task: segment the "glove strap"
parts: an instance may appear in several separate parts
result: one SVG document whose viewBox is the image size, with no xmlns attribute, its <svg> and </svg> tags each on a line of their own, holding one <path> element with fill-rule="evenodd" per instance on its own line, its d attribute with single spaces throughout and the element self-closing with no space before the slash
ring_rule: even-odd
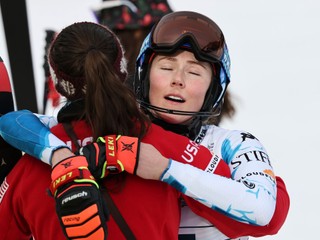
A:
<svg viewBox="0 0 320 240">
<path fill-rule="evenodd" d="M 107 136 L 98 138 L 98 141 L 103 142 L 105 145 L 106 153 L 105 158 L 106 156 L 103 169 L 106 169 L 106 171 L 109 175 L 109 173 L 113 174 L 117 174 L 124 171 L 124 168 L 122 164 L 118 160 L 118 152 L 117 154 L 118 149 L 117 145 L 117 141 L 121 136 L 122 135 L 115 136 L 117 135 L 109 135 Z"/>
<path fill-rule="evenodd" d="M 121 163 L 122 167 L 125 166 L 125 170 L 130 173 L 134 173 L 135 174 L 137 166 L 137 162 L 139 154 L 139 140 L 137 137 L 121 136 L 121 137 L 117 142 L 117 158 L 119 163 Z"/>
<path fill-rule="evenodd" d="M 133 173 L 135 172 L 136 163 L 138 154 L 139 146 L 139 140 L 137 137 L 133 137 L 118 135 L 108 135 L 104 137 L 100 137 L 98 140 L 105 143 L 106 153 L 106 160 L 105 162 L 107 171 L 114 174 L 122 172 L 125 170 L 128 172 Z M 125 162 L 125 167 L 123 166 Z"/>
</svg>

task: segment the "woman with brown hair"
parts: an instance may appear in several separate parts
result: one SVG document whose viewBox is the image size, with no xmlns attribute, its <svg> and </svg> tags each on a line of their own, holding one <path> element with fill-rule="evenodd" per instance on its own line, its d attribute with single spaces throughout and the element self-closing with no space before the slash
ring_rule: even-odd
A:
<svg viewBox="0 0 320 240">
<path fill-rule="evenodd" d="M 137 171 L 126 158 L 120 158 L 111 166 L 110 156 L 105 169 L 94 160 L 89 163 L 84 156 L 73 156 L 58 163 L 50 159 L 52 152 L 60 153 L 67 150 L 66 145 L 75 152 L 85 145 L 99 138 L 97 137 L 116 133 L 124 136 L 113 140 L 127 149 L 125 157 L 137 161 L 138 145 L 138 138 L 143 138 L 151 130 L 163 136 L 174 137 L 175 141 L 181 140 L 184 145 L 190 142 L 187 138 L 174 134 L 170 134 L 158 127 L 151 127 L 149 118 L 139 108 L 133 93 L 125 84 L 126 74 L 126 63 L 121 45 L 117 37 L 107 28 L 98 24 L 80 21 L 63 29 L 54 40 L 49 50 L 48 59 L 52 78 L 54 79 L 57 91 L 69 100 L 59 112 L 57 125 L 51 128 L 51 134 L 44 126 L 37 122 L 38 118 L 28 111 L 12 112 L 19 115 L 15 122 L 19 123 L 15 133 L 22 134 L 18 141 L 27 139 L 24 151 L 42 159 L 47 159 L 46 163 L 54 166 L 53 170 L 47 165 L 25 154 L 5 179 L 1 187 L 1 199 L 0 210 L 2 214 L 0 239 L 29 239 L 31 235 L 38 239 L 98 239 L 122 239 L 134 236 L 138 239 L 177 239 L 180 217 L 180 205 L 181 193 L 167 184 L 159 181 L 144 180 L 135 175 L 129 174 Z M 108 216 L 115 204 L 130 227 L 129 233 L 115 215 Z M 169 146 L 163 151 L 182 162 L 183 145 L 181 145 L 181 151 Z M 212 156 L 208 149 L 202 148 L 198 150 L 202 160 L 211 161 Z M 226 164 L 221 160 L 221 172 L 230 177 L 230 172 Z M 110 194 L 111 203 L 102 198 L 106 193 Z M 45 194 L 49 184 L 53 198 Z M 0 117 L 3 122 L 11 114 Z M 20 126 L 29 124 L 30 130 Z M 102 196 L 101 189 L 107 189 Z M 6 133 L 2 132 L 3 136 L 8 137 Z M 68 151 L 69 156 L 74 155 Z M 54 210 L 56 208 L 58 219 Z M 120 164 L 125 169 L 119 168 Z"/>
</svg>

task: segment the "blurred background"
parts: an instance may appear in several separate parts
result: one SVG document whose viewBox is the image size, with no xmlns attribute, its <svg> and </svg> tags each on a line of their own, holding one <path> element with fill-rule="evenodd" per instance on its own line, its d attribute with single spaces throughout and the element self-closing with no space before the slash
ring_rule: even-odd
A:
<svg viewBox="0 0 320 240">
<path fill-rule="evenodd" d="M 266 240 L 309 239 L 315 239 L 318 234 L 317 228 L 320 211 L 318 207 L 320 200 L 317 175 L 320 167 L 320 159 L 316 149 L 319 143 L 320 129 L 319 125 L 320 119 L 320 81 L 318 76 L 320 49 L 320 13 L 320 2 L 315 0 L 210 0 L 184 0 L 168 1 L 173 10 L 190 10 L 197 11 L 210 17 L 223 29 L 228 45 L 232 62 L 230 91 L 232 99 L 236 107 L 236 114 L 234 118 L 222 122 L 222 127 L 250 131 L 266 146 L 276 174 L 282 177 L 286 183 L 291 199 L 291 208 L 286 223 L 277 235 L 260 238 Z M 100 4 L 101 0 L 26 0 L 36 97 L 38 113 L 43 111 L 44 77 L 44 71 L 43 67 L 46 30 L 51 29 L 57 31 L 76 21 L 97 21 L 92 12 L 92 8 Z M 0 54 L 8 68 L 11 75 L 2 17 L 0 17 Z M 48 107 L 45 113 L 54 114 L 57 109 Z"/>
</svg>

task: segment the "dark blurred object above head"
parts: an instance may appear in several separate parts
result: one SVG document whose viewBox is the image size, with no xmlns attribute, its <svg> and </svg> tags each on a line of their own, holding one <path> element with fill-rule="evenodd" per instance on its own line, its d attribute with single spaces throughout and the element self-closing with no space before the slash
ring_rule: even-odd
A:
<svg viewBox="0 0 320 240">
<path fill-rule="evenodd" d="M 131 86 L 132 79 L 134 75 L 136 58 L 139 53 L 140 47 L 144 39 L 150 31 L 153 25 L 161 19 L 165 14 L 173 12 L 173 11 L 166 0 L 105 0 L 100 4 L 93 8 L 94 13 L 96 16 L 99 23 L 108 27 L 118 36 L 125 50 L 125 56 L 128 61 L 128 86 Z"/>
<path fill-rule="evenodd" d="M 99 23 L 108 26 L 111 30 L 135 29 L 139 29 L 143 27 L 148 28 L 152 26 L 163 16 L 168 13 L 172 12 L 171 8 L 166 0 L 104 0 L 101 4 L 93 9 Z"/>
</svg>

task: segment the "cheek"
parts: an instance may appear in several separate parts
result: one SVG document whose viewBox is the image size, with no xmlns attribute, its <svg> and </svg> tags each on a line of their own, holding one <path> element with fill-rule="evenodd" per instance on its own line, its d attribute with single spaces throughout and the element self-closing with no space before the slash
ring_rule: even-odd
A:
<svg viewBox="0 0 320 240">
<path fill-rule="evenodd" d="M 204 103 L 206 92 L 207 91 L 199 91 L 195 96 L 195 101 L 194 103 L 195 111 L 200 111 L 200 110 Z"/>
<path fill-rule="evenodd" d="M 162 79 L 161 75 L 156 73 L 157 72 L 151 71 L 150 74 L 150 78 L 149 76 L 150 81 L 149 94 L 149 100 L 151 104 L 155 104 L 161 94 L 161 92 L 164 87 L 164 82 L 166 82 Z"/>
<path fill-rule="evenodd" d="M 192 103 L 190 102 L 193 107 L 192 106 L 192 111 L 200 111 L 200 110 L 204 103 L 205 97 L 210 85 L 209 81 L 202 81 L 200 82 L 195 83 L 197 84 L 192 84 L 189 89 L 190 89 L 190 96 L 192 96 Z"/>
<path fill-rule="evenodd" d="M 196 83 L 191 86 L 190 85 L 190 90 L 194 93 L 192 94 L 196 101 L 202 104 L 204 100 L 206 94 L 209 87 L 209 84 L 205 82 L 200 84 L 198 83 Z"/>
</svg>

